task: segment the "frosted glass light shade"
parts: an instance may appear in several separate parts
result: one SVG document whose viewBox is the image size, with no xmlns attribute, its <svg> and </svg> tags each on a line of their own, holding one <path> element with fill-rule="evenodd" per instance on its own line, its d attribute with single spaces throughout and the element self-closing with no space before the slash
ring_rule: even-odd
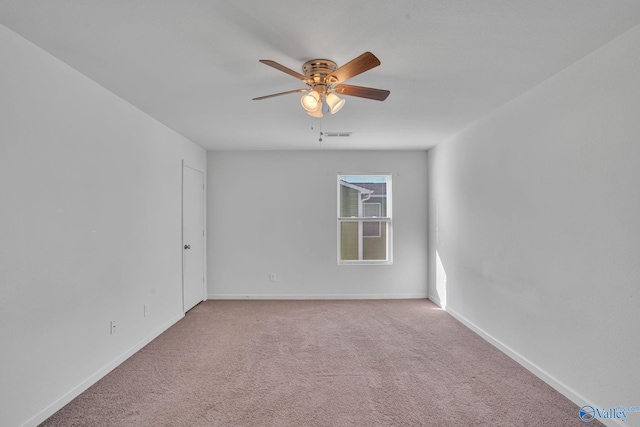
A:
<svg viewBox="0 0 640 427">
<path fill-rule="evenodd" d="M 323 117 L 323 113 L 322 110 L 323 104 L 321 99 L 318 103 L 316 110 L 312 111 L 307 111 L 307 114 L 313 117 L 319 118 Z"/>
<path fill-rule="evenodd" d="M 316 111 L 321 104 L 321 96 L 319 92 L 315 90 L 313 90 L 306 94 L 301 97 L 301 104 L 307 112 L 312 112 Z"/>
<path fill-rule="evenodd" d="M 345 102 L 345 100 L 340 98 L 336 95 L 334 93 L 330 93 L 328 94 L 327 94 L 325 99 L 329 107 L 331 114 L 335 114 L 337 112 L 341 109 Z"/>
</svg>

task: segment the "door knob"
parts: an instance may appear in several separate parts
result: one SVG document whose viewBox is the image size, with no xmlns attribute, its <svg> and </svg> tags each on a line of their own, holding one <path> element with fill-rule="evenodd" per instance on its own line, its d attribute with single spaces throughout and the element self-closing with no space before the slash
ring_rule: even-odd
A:
<svg viewBox="0 0 640 427">
<path fill-rule="evenodd" d="M 185 250 L 190 249 L 191 249 L 191 245 L 185 244 L 184 247 Z"/>
</svg>

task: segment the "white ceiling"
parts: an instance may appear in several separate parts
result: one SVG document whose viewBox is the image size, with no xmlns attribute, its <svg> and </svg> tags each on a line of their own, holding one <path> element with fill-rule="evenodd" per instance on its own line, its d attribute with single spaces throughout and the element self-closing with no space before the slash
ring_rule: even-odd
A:
<svg viewBox="0 0 640 427">
<path fill-rule="evenodd" d="M 44 49 L 150 115 L 208 150 L 251 149 L 424 149 L 450 137 L 640 23 L 640 0 L 329 0 L 319 1 L 297 0 L 227 1 L 183 0 L 0 0 L 0 23 Z M 389 98 L 383 102 L 349 97 L 342 111 L 319 120 L 310 118 L 300 106 L 299 93 L 253 102 L 254 97 L 305 87 L 300 81 L 257 61 L 268 58 L 300 72 L 302 63 L 313 58 L 327 58 L 342 65 L 365 51 L 372 51 L 383 64 L 346 82 L 350 84 L 391 90 Z M 319 132 L 353 132 L 352 137 L 318 140 Z"/>
</svg>

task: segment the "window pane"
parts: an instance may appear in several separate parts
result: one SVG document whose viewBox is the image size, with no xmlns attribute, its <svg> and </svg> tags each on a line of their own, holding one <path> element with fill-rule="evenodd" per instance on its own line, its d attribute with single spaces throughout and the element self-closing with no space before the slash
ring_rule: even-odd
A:
<svg viewBox="0 0 640 427">
<path fill-rule="evenodd" d="M 381 237 L 381 233 L 380 222 L 364 222 L 363 225 L 363 236 L 368 238 L 371 237 Z M 381 217 L 381 202 L 364 202 L 364 217 Z"/>
<path fill-rule="evenodd" d="M 385 222 L 371 221 L 346 221 L 340 223 L 341 250 L 340 259 L 344 261 L 359 260 L 378 260 L 383 261 L 387 259 L 387 234 L 388 224 Z M 375 228 L 377 235 L 367 236 L 365 229 L 373 230 Z M 361 236 L 368 237 L 363 239 L 359 237 Z"/>
<path fill-rule="evenodd" d="M 379 222 L 367 222 L 363 223 L 363 237 L 368 238 L 382 237 L 381 236 L 381 223 Z"/>
<path fill-rule="evenodd" d="M 349 186 L 345 185 L 340 185 L 341 194 L 341 198 L 340 205 L 341 209 L 340 216 L 345 217 L 358 217 L 358 203 L 360 194 L 358 190 Z"/>
<path fill-rule="evenodd" d="M 360 217 L 387 216 L 387 176 L 383 175 L 340 175 L 340 217 Z"/>
<path fill-rule="evenodd" d="M 358 245 L 359 241 L 358 236 L 358 222 L 341 222 L 341 249 L 340 260 L 359 260 L 359 249 Z"/>
</svg>

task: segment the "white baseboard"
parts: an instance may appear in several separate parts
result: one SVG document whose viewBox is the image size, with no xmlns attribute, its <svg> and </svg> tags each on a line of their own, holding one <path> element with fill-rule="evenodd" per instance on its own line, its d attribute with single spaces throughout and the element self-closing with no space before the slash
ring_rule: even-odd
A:
<svg viewBox="0 0 640 427">
<path fill-rule="evenodd" d="M 374 299 L 423 299 L 427 298 L 427 294 L 420 293 L 416 294 L 208 294 L 208 300 L 297 300 L 351 300 Z"/>
<path fill-rule="evenodd" d="M 134 354 L 177 322 L 184 317 L 184 314 L 180 314 L 167 322 L 151 334 L 140 341 L 102 368 L 73 388 L 37 414 L 25 422 L 21 427 L 35 427 L 39 425 L 82 393 Z"/>
<path fill-rule="evenodd" d="M 147 337 L 136 344 L 61 397 L 40 412 L 24 423 L 21 427 L 36 427 L 118 366 L 185 316 L 181 314 L 173 318 Z M 579 406 L 594 404 L 571 388 L 567 386 L 539 367 L 449 307 L 445 307 L 445 311 L 542 380 L 560 393 Z M 209 294 L 207 299 L 214 300 L 341 300 L 376 299 L 422 299 L 427 298 L 442 308 L 441 303 L 435 295 L 420 294 L 334 294 L 314 295 L 302 294 L 298 295 L 286 294 L 281 295 L 267 294 Z M 611 420 L 598 420 L 609 426 L 618 425 L 624 425 Z"/>
<path fill-rule="evenodd" d="M 594 407 L 599 406 L 570 387 L 563 383 L 547 372 L 485 331 L 448 306 L 443 309 L 480 336 L 533 374 L 580 407 L 585 405 L 589 405 Z M 615 419 L 597 419 L 606 426 L 623 426 L 626 424 Z M 429 299 L 435 303 L 441 306 L 438 302 L 430 297 Z M 578 416 L 576 411 L 576 417 Z"/>
<path fill-rule="evenodd" d="M 543 381 L 567 398 L 580 407 L 585 405 L 589 405 L 594 407 L 598 406 L 593 402 L 560 381 L 544 370 L 479 327 L 454 310 L 449 307 L 443 307 L 441 302 L 436 295 L 429 295 L 428 299 L 437 305 L 484 339 L 498 349 Z M 598 419 L 601 423 L 609 427 L 618 426 L 623 426 L 626 424 L 615 419 Z"/>
<path fill-rule="evenodd" d="M 428 295 L 427 298 L 439 307 L 444 309 L 440 300 L 437 296 L 438 295 Z"/>
<path fill-rule="evenodd" d="M 591 403 L 583 396 L 557 379 L 547 372 L 485 331 L 451 308 L 446 306 L 445 311 L 451 315 L 470 329 L 518 363 L 563 395 L 580 407 Z"/>
</svg>

